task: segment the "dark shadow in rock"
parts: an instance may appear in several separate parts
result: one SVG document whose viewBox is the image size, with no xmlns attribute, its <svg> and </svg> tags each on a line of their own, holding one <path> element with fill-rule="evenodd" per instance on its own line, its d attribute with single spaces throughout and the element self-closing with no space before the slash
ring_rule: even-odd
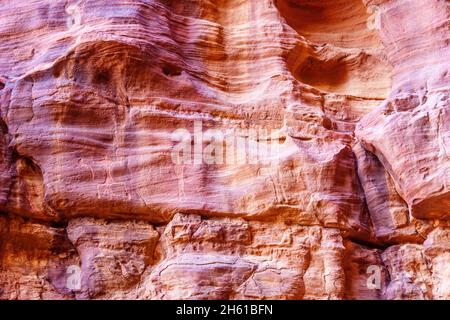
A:
<svg viewBox="0 0 450 320">
<path fill-rule="evenodd" d="M 347 81 L 349 72 L 345 61 L 339 60 L 320 61 L 320 60 L 313 57 L 308 57 L 305 62 L 294 71 L 294 75 L 299 81 L 317 88 L 328 87 L 338 87 L 342 85 Z"/>
<path fill-rule="evenodd" d="M 162 69 L 164 74 L 167 76 L 177 76 L 181 75 L 182 70 L 178 67 L 173 65 L 165 65 Z"/>
</svg>

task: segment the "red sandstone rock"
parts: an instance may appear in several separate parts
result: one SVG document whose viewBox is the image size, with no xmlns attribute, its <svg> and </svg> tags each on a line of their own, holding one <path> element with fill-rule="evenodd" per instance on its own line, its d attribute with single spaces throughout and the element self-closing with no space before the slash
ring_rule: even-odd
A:
<svg viewBox="0 0 450 320">
<path fill-rule="evenodd" d="M 450 3 L 439 0 L 254 0 L 206 1 L 198 0 L 68 1 L 39 0 L 30 2 L 4 1 L 0 3 L 0 288 L 1 299 L 450 299 L 450 255 L 449 222 L 450 204 L 449 21 Z M 196 134 L 200 123 L 203 141 L 188 140 L 193 163 L 174 162 L 174 131 Z M 244 138 L 246 157 L 228 153 L 230 143 L 217 144 L 216 137 L 236 137 L 235 146 Z M 224 161 L 209 162 L 204 159 L 210 150 L 215 160 L 224 146 Z M 261 128 L 265 136 L 253 136 Z"/>
</svg>

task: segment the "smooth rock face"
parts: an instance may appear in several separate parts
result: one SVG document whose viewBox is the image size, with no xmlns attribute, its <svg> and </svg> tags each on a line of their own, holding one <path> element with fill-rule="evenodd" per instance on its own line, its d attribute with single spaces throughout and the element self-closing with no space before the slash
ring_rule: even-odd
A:
<svg viewBox="0 0 450 320">
<path fill-rule="evenodd" d="M 0 299 L 450 299 L 450 2 L 441 0 L 192 0 L 72 1 L 48 0 L 20 1 L 0 1 L 0 259 Z M 182 132 L 188 149 L 174 156 Z"/>
</svg>

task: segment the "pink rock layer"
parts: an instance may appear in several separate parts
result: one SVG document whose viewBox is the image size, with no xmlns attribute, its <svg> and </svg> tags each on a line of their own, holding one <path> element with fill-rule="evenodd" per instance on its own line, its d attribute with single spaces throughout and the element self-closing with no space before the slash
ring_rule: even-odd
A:
<svg viewBox="0 0 450 320">
<path fill-rule="evenodd" d="M 46 0 L 0 1 L 0 282 L 0 299 L 450 299 L 450 2 L 441 0 L 184 0 L 90 0 L 76 1 Z M 181 128 L 192 132 L 200 121 L 204 130 L 251 132 L 260 128 L 272 132 L 280 147 L 268 164 L 232 161 L 194 164 L 173 162 L 173 132 Z M 247 137 L 249 159 L 268 144 L 267 140 Z"/>
</svg>

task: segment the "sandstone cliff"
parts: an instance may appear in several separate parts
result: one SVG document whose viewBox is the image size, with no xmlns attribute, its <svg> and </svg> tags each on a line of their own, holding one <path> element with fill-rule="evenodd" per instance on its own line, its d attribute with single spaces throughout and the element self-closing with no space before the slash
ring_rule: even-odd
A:
<svg viewBox="0 0 450 320">
<path fill-rule="evenodd" d="M 450 299 L 450 1 L 444 0 L 101 0 L 1 0 L 0 29 L 0 299 Z M 174 162 L 175 132 L 201 134 L 203 141 L 186 141 L 193 158 Z M 244 156 L 223 151 L 230 143 L 245 149 Z M 204 153 L 209 151 L 214 161 L 205 161 Z M 252 135 L 255 131 L 268 133 L 264 137 Z M 225 139 L 209 148 L 218 136 Z"/>
</svg>

